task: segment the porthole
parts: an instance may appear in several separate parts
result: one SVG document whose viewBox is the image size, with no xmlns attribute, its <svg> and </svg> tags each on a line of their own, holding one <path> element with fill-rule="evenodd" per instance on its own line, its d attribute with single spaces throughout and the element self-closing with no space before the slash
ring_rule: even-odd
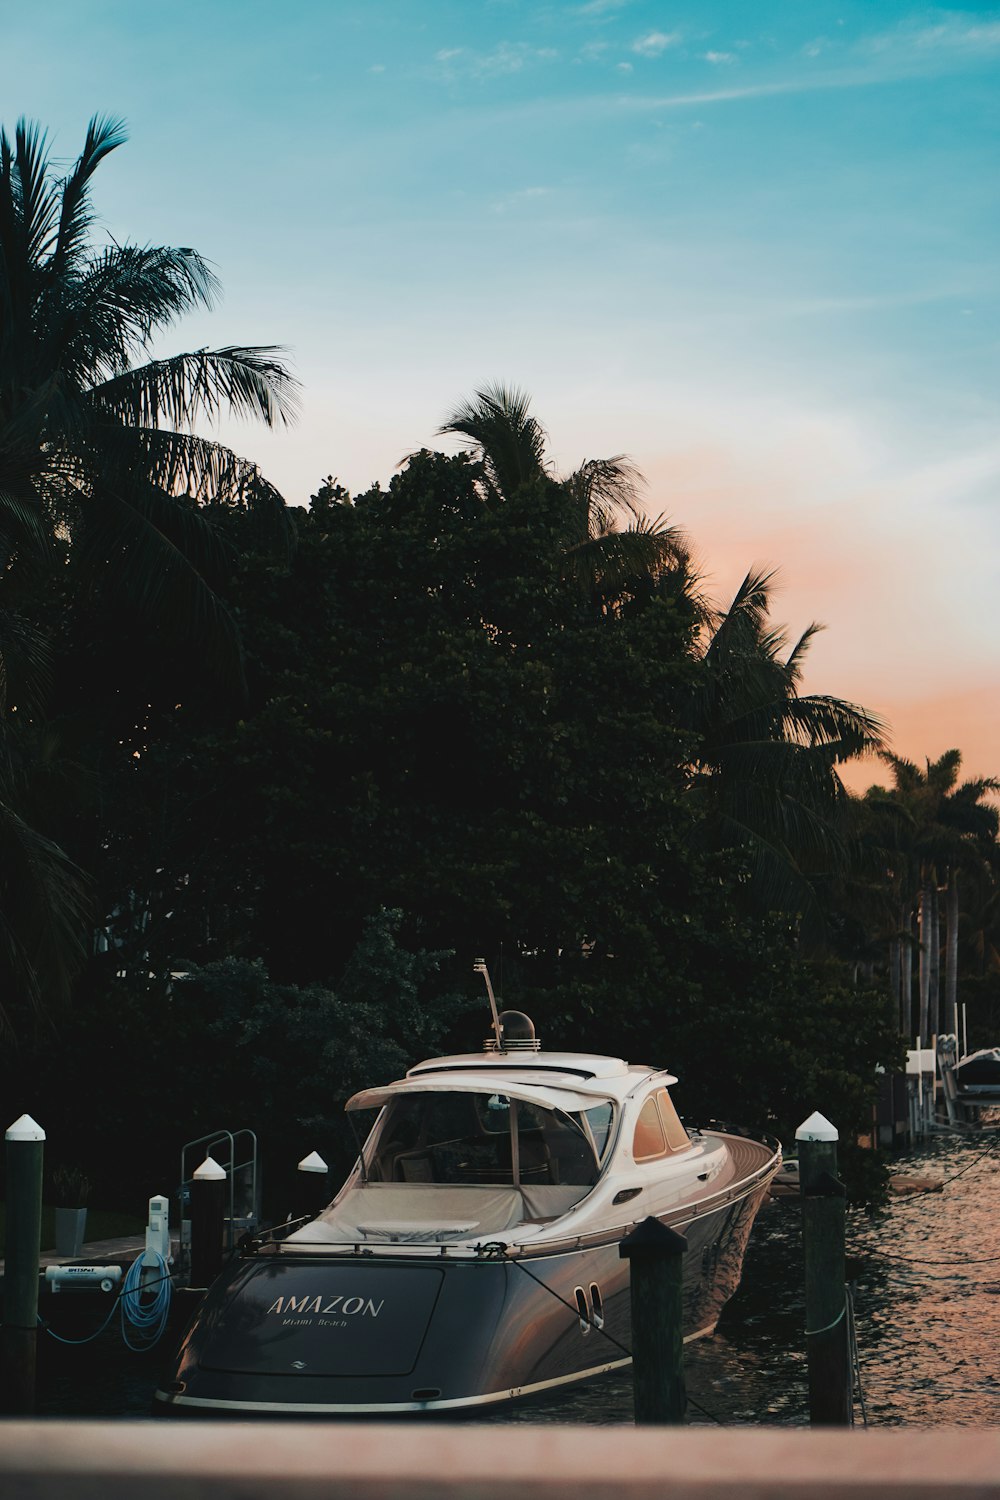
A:
<svg viewBox="0 0 1000 1500">
<path fill-rule="evenodd" d="M 590 1295 L 593 1326 L 599 1329 L 603 1329 L 605 1320 L 604 1316 L 603 1301 L 599 1286 L 595 1283 L 590 1283 Z"/>
<path fill-rule="evenodd" d="M 587 1299 L 587 1295 L 583 1287 L 577 1286 L 574 1293 L 579 1317 L 581 1332 L 585 1335 L 589 1334 L 591 1330 L 590 1310 Z"/>
</svg>

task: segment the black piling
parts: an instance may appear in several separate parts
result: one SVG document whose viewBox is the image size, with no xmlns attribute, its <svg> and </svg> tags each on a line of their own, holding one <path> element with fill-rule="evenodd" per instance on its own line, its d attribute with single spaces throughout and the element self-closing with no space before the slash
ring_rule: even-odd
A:
<svg viewBox="0 0 1000 1500">
<path fill-rule="evenodd" d="M 850 1339 L 845 1268 L 845 1189 L 837 1177 L 837 1130 L 817 1112 L 797 1130 L 805 1271 L 806 1339 L 810 1417 L 812 1426 L 851 1426 L 853 1416 Z"/>
<path fill-rule="evenodd" d="M 223 1230 L 225 1215 L 227 1180 L 226 1171 L 209 1156 L 193 1174 L 190 1200 L 191 1240 L 190 1285 L 194 1288 L 206 1288 L 220 1272 L 223 1261 Z"/>
<path fill-rule="evenodd" d="M 30 1414 L 35 1410 L 39 1271 L 41 1231 L 43 1164 L 45 1133 L 29 1115 L 23 1115 L 6 1130 L 6 1222 L 4 1260 L 3 1328 L 0 1332 L 0 1365 L 2 1369 L 3 1411 L 14 1414 Z"/>
<path fill-rule="evenodd" d="M 327 1206 L 332 1196 L 329 1179 L 329 1171 L 326 1161 L 314 1150 L 297 1164 L 295 1185 L 293 1194 L 292 1219 L 297 1219 L 316 1216 Z"/>
<path fill-rule="evenodd" d="M 635 1423 L 639 1425 L 683 1423 L 687 1402 L 683 1366 L 683 1328 L 682 1266 L 688 1241 L 650 1215 L 620 1242 L 620 1256 L 630 1262 L 631 1329 Z"/>
</svg>

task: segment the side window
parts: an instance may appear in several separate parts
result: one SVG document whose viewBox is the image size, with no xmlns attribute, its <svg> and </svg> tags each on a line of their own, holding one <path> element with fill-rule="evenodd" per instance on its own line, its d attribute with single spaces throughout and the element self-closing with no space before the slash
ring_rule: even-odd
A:
<svg viewBox="0 0 1000 1500">
<path fill-rule="evenodd" d="M 658 1105 L 659 1115 L 670 1151 L 679 1151 L 685 1149 L 690 1143 L 688 1135 L 681 1122 L 669 1093 L 666 1089 L 659 1089 L 656 1095 Z"/>
<path fill-rule="evenodd" d="M 589 1125 L 598 1159 L 602 1159 L 610 1138 L 613 1121 L 613 1110 L 610 1103 L 603 1103 L 586 1110 L 584 1117 Z"/>
<path fill-rule="evenodd" d="M 647 1160 L 663 1155 L 667 1148 L 666 1141 L 657 1106 L 656 1095 L 646 1099 L 636 1123 L 633 1140 L 633 1157 L 635 1161 Z"/>
</svg>

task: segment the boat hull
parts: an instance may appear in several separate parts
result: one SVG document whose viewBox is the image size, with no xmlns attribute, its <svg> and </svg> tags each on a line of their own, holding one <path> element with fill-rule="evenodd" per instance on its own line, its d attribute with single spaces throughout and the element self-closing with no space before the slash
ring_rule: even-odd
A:
<svg viewBox="0 0 1000 1500">
<path fill-rule="evenodd" d="M 195 1415 L 400 1416 L 494 1406 L 583 1381 L 630 1363 L 631 1317 L 628 1263 L 618 1253 L 627 1226 L 597 1243 L 511 1249 L 486 1245 L 474 1256 L 436 1245 L 418 1254 L 385 1250 L 335 1253 L 276 1245 L 232 1265 L 207 1293 L 182 1342 L 173 1378 L 155 1395 L 157 1412 Z M 709 1333 L 739 1282 L 747 1239 L 766 1187 L 766 1181 L 710 1212 L 670 1223 L 688 1238 L 684 1262 L 684 1329 L 687 1340 Z"/>
</svg>

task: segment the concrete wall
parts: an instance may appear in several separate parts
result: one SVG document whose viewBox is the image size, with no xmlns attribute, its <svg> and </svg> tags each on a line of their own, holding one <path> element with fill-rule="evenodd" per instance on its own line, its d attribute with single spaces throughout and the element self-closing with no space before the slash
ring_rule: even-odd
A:
<svg viewBox="0 0 1000 1500">
<path fill-rule="evenodd" d="M 409 1426 L 268 1423 L 138 1422 L 0 1421 L 0 1493 L 8 1500 L 332 1500 L 655 1500 L 890 1500 L 996 1500 L 1000 1494 L 1000 1429 L 887 1429 L 865 1432 L 753 1429 L 431 1425 Z"/>
</svg>

